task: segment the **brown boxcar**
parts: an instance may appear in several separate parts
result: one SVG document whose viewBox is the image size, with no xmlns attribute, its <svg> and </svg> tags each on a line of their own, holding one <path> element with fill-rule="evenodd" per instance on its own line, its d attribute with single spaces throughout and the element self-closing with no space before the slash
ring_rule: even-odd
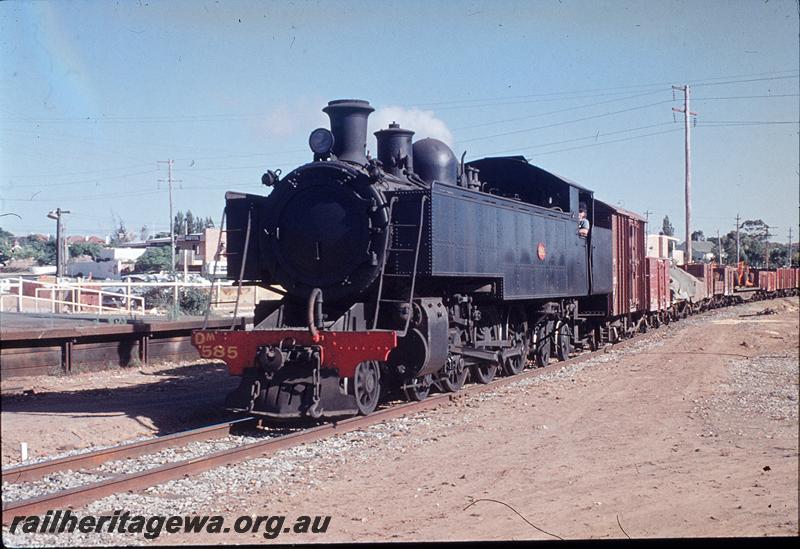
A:
<svg viewBox="0 0 800 549">
<path fill-rule="evenodd" d="M 757 281 L 757 286 L 761 289 L 768 292 L 772 292 L 776 290 L 777 276 L 776 272 L 764 269 L 754 270 Z"/>
<path fill-rule="evenodd" d="M 690 263 L 690 264 L 681 265 L 683 269 L 695 277 L 703 281 L 706 286 L 706 292 L 709 297 L 713 296 L 715 292 L 714 278 L 713 273 L 714 265 L 706 263 Z"/>
<path fill-rule="evenodd" d="M 645 220 L 637 214 L 612 206 L 611 218 L 612 222 L 612 282 L 611 311 L 613 316 L 619 316 L 631 313 L 644 312 L 647 308 L 647 301 L 645 263 L 645 233 L 644 226 Z"/>
<path fill-rule="evenodd" d="M 777 289 L 782 290 L 787 290 L 796 287 L 796 269 L 790 268 L 778 268 L 776 272 L 777 272 Z"/>
<path fill-rule="evenodd" d="M 646 285 L 647 297 L 647 310 L 653 312 L 666 309 L 671 306 L 670 291 L 670 260 L 651 257 L 646 257 L 646 267 L 647 281 Z"/>
<path fill-rule="evenodd" d="M 733 294 L 733 292 L 736 280 L 736 268 L 728 266 L 714 267 L 714 293 L 718 295 L 724 295 L 728 296 Z"/>
</svg>

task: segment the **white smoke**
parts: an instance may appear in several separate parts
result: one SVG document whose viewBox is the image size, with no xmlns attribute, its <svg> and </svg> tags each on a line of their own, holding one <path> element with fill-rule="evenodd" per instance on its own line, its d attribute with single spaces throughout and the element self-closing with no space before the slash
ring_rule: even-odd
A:
<svg viewBox="0 0 800 549">
<path fill-rule="evenodd" d="M 401 128 L 414 131 L 413 140 L 423 139 L 427 137 L 438 139 L 452 147 L 453 137 L 445 122 L 437 118 L 433 111 L 419 109 L 415 107 L 408 109 L 396 106 L 389 106 L 377 110 L 369 118 L 369 148 L 374 156 L 377 150 L 374 132 L 388 127 L 390 123 L 395 122 L 399 124 Z"/>
<path fill-rule="evenodd" d="M 265 134 L 272 137 L 283 138 L 299 135 L 307 135 L 314 129 L 318 127 L 329 127 L 328 117 L 320 110 L 328 103 L 318 97 L 298 96 L 287 102 L 273 106 L 262 120 L 261 125 Z"/>
</svg>

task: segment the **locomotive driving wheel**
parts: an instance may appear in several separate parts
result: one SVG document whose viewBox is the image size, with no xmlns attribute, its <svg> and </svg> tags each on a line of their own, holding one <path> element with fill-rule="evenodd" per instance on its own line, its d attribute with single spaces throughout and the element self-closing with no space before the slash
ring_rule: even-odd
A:
<svg viewBox="0 0 800 549">
<path fill-rule="evenodd" d="M 523 370 L 526 364 L 529 350 L 527 336 L 528 326 L 525 314 L 521 309 L 514 308 L 509 313 L 506 338 L 512 341 L 512 349 L 519 352 L 519 354 L 508 358 L 504 361 L 503 370 L 506 375 L 517 375 Z"/>
<path fill-rule="evenodd" d="M 354 377 L 354 394 L 359 414 L 363 415 L 367 415 L 371 413 L 375 410 L 380 399 L 380 369 L 379 364 L 375 361 L 366 361 L 358 364 Z"/>
<path fill-rule="evenodd" d="M 469 372 L 465 364 L 464 358 L 459 354 L 453 353 L 453 348 L 468 344 L 467 332 L 458 326 L 451 326 L 449 333 L 449 338 L 450 352 L 446 363 L 442 370 L 438 373 L 436 381 L 440 389 L 444 392 L 457 392 L 464 385 L 467 376 Z"/>
<path fill-rule="evenodd" d="M 433 376 L 430 374 L 412 379 L 404 387 L 404 391 L 408 400 L 417 401 L 421 401 L 428 397 L 433 383 Z"/>
<path fill-rule="evenodd" d="M 437 378 L 437 383 L 443 392 L 456 392 L 460 390 L 464 384 L 468 373 L 468 370 L 465 365 L 463 357 L 459 355 L 449 355 L 447 363 Z"/>
<path fill-rule="evenodd" d="M 601 338 L 600 329 L 601 328 L 597 327 L 590 330 L 587 336 L 589 347 L 591 351 L 596 351 L 599 349 Z"/>
<path fill-rule="evenodd" d="M 559 361 L 564 361 L 568 359 L 572 349 L 569 326 L 563 322 L 559 322 L 556 332 L 556 353 Z"/>
<path fill-rule="evenodd" d="M 547 366 L 551 355 L 551 345 L 552 321 L 546 321 L 538 326 L 536 333 L 536 340 L 535 357 L 537 366 L 542 367 Z"/>
<path fill-rule="evenodd" d="M 482 341 L 498 341 L 500 333 L 500 327 L 496 312 L 493 308 L 487 308 L 482 310 L 486 322 L 476 330 L 476 344 Z M 493 380 L 499 367 L 499 363 L 492 361 L 483 361 L 471 366 L 471 373 L 474 380 L 479 383 L 486 384 Z"/>
</svg>

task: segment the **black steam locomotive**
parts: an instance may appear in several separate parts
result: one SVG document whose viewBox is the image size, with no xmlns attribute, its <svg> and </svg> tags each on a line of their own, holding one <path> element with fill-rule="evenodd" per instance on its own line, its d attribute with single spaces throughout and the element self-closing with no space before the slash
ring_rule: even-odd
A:
<svg viewBox="0 0 800 549">
<path fill-rule="evenodd" d="M 372 413 L 383 393 L 402 392 L 410 399 L 424 399 L 434 386 L 443 391 L 458 391 L 469 375 L 477 382 L 488 383 L 499 371 L 509 376 L 523 370 L 530 355 L 540 366 L 547 363 L 552 352 L 564 360 L 575 346 L 596 343 L 594 317 L 607 315 L 612 282 L 610 226 L 602 223 L 603 202 L 595 201 L 591 190 L 528 163 L 523 157 L 486 158 L 465 164 L 441 141 L 428 138 L 411 143 L 414 132 L 394 124 L 377 132 L 377 159 L 366 155 L 367 119 L 373 108 L 364 100 L 336 100 L 323 109 L 330 117 L 330 129 L 314 129 L 309 140 L 314 160 L 284 175 L 267 171 L 261 181 L 272 190 L 267 197 L 229 192 L 226 196 L 228 277 L 235 280 L 267 286 L 283 296 L 279 301 L 261 301 L 255 311 L 255 330 L 244 332 L 197 332 L 194 341 L 203 356 L 224 358 L 233 374 L 242 376 L 241 386 L 227 397 L 227 408 L 273 417 L 331 416 Z M 587 237 L 578 232 L 578 206 L 584 207 L 593 226 Z"/>
</svg>

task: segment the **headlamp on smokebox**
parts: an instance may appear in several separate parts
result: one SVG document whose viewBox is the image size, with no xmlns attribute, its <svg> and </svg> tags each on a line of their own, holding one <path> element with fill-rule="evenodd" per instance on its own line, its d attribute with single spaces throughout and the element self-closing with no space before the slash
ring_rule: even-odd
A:
<svg viewBox="0 0 800 549">
<path fill-rule="evenodd" d="M 309 139 L 309 145 L 315 157 L 324 158 L 328 157 L 333 149 L 334 143 L 334 136 L 328 129 L 322 128 L 318 128 L 311 132 Z"/>
</svg>

